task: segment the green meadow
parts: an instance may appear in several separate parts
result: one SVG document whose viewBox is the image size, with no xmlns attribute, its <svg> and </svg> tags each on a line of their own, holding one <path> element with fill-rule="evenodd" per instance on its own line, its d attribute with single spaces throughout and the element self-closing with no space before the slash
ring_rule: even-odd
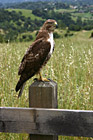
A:
<svg viewBox="0 0 93 140">
<path fill-rule="evenodd" d="M 57 10 L 55 9 L 56 12 L 65 13 L 71 13 L 72 16 L 71 16 L 74 21 L 75 19 L 76 21 L 77 17 L 81 17 L 82 20 L 92 20 L 93 18 L 92 12 L 91 14 L 90 12 L 84 13 L 80 13 L 75 9 L 59 9 Z"/>
<path fill-rule="evenodd" d="M 58 108 L 61 109 L 68 109 L 89 110 L 93 110 L 93 38 L 89 38 L 92 31 L 82 31 L 78 32 L 75 32 L 73 36 L 69 37 L 60 37 L 59 39 L 55 39 L 55 50 L 50 60 L 47 64 L 43 69 L 42 72 L 43 76 L 45 76 L 57 82 L 58 86 Z M 20 62 L 25 52 L 29 46 L 32 42 L 28 42 L 18 43 L 14 43 L 0 44 L 0 106 L 5 107 L 29 107 L 28 102 L 28 89 L 31 84 L 32 84 L 33 80 L 34 77 L 27 82 L 25 89 L 21 98 L 19 100 L 17 97 L 18 93 L 15 92 L 15 87 L 19 77 L 17 75 Z M 0 140 L 28 140 L 28 135 L 26 134 L 18 134 L 0 133 Z M 92 138 L 71 137 L 61 136 L 60 135 L 59 140 L 93 140 Z M 62 35 L 64 31 L 60 31 L 58 32 Z"/>
<path fill-rule="evenodd" d="M 18 12 L 22 12 L 22 15 L 26 17 L 30 17 L 33 21 L 35 19 L 42 20 L 42 18 L 34 15 L 33 13 L 32 15 L 32 10 L 24 9 L 6 9 L 11 12 L 12 11 Z"/>
<path fill-rule="evenodd" d="M 88 12 L 89 13 L 71 13 L 73 19 L 79 17 L 81 17 L 83 21 L 84 20 L 92 20 L 93 18 L 92 14 Z"/>
<path fill-rule="evenodd" d="M 60 12 L 61 13 L 65 12 L 70 13 L 75 12 L 75 9 L 55 9 L 56 12 Z"/>
</svg>

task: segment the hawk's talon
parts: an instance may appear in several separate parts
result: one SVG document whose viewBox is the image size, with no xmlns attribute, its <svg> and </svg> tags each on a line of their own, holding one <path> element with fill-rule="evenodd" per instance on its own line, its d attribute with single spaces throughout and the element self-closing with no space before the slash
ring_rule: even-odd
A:
<svg viewBox="0 0 93 140">
<path fill-rule="evenodd" d="M 50 81 L 46 78 L 41 77 L 43 78 L 42 79 L 38 79 L 38 81 L 47 82 L 48 82 Z"/>
<path fill-rule="evenodd" d="M 43 81 L 48 82 L 50 81 L 46 78 L 43 78 L 41 73 L 39 71 L 39 76 L 38 81 L 42 81 L 45 82 Z"/>
<path fill-rule="evenodd" d="M 51 81 L 49 79 L 45 78 L 42 77 L 42 79 L 40 78 L 35 78 L 32 80 L 36 81 L 47 82 Z"/>
</svg>

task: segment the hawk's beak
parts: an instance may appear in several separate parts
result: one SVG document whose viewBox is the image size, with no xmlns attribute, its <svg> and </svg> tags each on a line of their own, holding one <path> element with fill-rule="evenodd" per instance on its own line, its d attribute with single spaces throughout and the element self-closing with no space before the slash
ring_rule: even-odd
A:
<svg viewBox="0 0 93 140">
<path fill-rule="evenodd" d="M 58 28 L 58 25 L 56 21 L 55 24 L 56 28 Z"/>
</svg>

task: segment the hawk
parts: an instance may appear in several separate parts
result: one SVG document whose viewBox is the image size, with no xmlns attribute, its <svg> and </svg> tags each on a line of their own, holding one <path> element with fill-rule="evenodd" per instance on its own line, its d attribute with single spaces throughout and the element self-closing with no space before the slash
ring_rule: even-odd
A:
<svg viewBox="0 0 93 140">
<path fill-rule="evenodd" d="M 55 20 L 49 19 L 45 21 L 45 22 L 39 31 L 37 35 L 36 39 L 28 49 L 25 54 L 23 58 L 19 67 L 18 75 L 20 75 L 20 78 L 17 84 L 15 89 L 17 93 L 19 90 L 19 94 L 18 96 L 19 98 L 22 94 L 24 87 L 25 84 L 27 80 L 28 80 L 36 74 L 39 74 L 39 79 L 37 80 L 44 81 L 48 81 L 48 79 L 42 77 L 41 73 L 40 72 L 41 68 L 45 65 L 50 58 L 52 53 L 53 53 L 54 47 L 53 33 L 55 29 L 57 26 L 57 22 Z"/>
</svg>

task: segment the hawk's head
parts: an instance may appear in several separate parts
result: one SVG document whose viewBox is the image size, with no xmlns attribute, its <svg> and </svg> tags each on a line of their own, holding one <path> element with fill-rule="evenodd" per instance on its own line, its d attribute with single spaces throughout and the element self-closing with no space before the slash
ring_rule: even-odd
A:
<svg viewBox="0 0 93 140">
<path fill-rule="evenodd" d="M 46 20 L 43 26 L 43 29 L 48 31 L 49 32 L 53 32 L 57 26 L 57 22 L 55 20 L 49 19 L 47 20 Z"/>
</svg>

